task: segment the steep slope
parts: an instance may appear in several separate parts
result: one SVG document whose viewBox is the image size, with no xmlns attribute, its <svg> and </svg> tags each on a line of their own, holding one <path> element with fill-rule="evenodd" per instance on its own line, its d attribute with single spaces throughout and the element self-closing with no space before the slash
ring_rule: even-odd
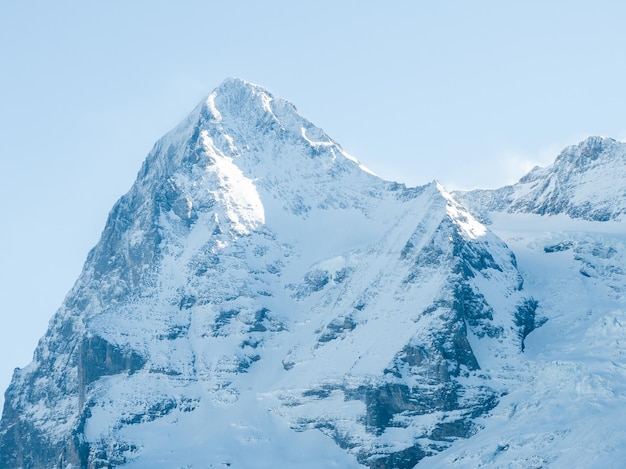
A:
<svg viewBox="0 0 626 469">
<path fill-rule="evenodd" d="M 626 231 L 623 226 L 626 161 L 624 157 L 624 144 L 609 139 L 593 137 L 576 146 L 568 147 L 549 168 L 533 170 L 516 185 L 492 191 L 476 191 L 459 195 L 483 218 L 490 221 L 490 228 L 502 238 L 515 253 L 526 291 L 538 301 L 538 311 L 548 322 L 527 337 L 525 354 L 512 363 L 506 378 L 510 392 L 493 410 L 477 421 L 484 429 L 473 437 L 428 460 L 429 467 L 497 468 L 522 467 L 622 467 L 626 456 L 622 417 L 626 411 L 626 351 L 625 347 L 626 293 Z"/>
<path fill-rule="evenodd" d="M 301 117 L 292 105 L 257 86 L 229 78 L 192 112 L 189 118 L 155 144 L 130 191 L 113 207 L 99 243 L 89 254 L 81 276 L 54 317 L 29 366 L 16 372 L 7 393 L 0 429 L 0 467 L 134 467 L 274 467 L 288 463 L 300 467 L 412 467 L 420 460 L 477 431 L 476 418 L 493 408 L 507 389 L 493 377 L 519 356 L 527 334 L 534 328 L 536 303 L 524 294 L 514 257 L 505 244 L 468 214 L 436 183 L 411 189 L 373 176 L 322 131 Z"/>
<path fill-rule="evenodd" d="M 455 193 L 455 196 L 469 207 L 480 210 L 505 211 L 512 213 L 534 213 L 542 215 L 565 214 L 572 218 L 596 221 L 614 220 L 622 217 L 626 211 L 626 143 L 603 137 L 591 137 L 576 145 L 568 147 L 558 156 L 553 164 L 545 168 L 536 167 L 516 184 L 495 190 L 479 190 Z"/>
<path fill-rule="evenodd" d="M 524 287 L 541 305 L 538 311 L 548 321 L 527 337 L 525 352 L 517 362 L 512 362 L 508 375 L 510 393 L 501 399 L 499 405 L 477 422 L 485 429 L 427 462 L 426 467 L 500 468 L 519 467 L 603 467 L 620 468 L 626 456 L 622 416 L 626 411 L 626 321 L 626 233 L 619 222 L 594 222 L 568 219 L 565 215 L 554 216 L 490 213 L 493 223 L 490 227 L 503 238 L 515 253 L 525 282 Z"/>
</svg>

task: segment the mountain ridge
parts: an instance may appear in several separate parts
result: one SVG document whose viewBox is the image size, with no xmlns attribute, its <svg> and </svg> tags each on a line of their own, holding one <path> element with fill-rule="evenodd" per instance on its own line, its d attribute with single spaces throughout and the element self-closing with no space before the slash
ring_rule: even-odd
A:
<svg viewBox="0 0 626 469">
<path fill-rule="evenodd" d="M 227 79 L 182 122 L 153 146 L 132 187 L 113 207 L 99 243 L 89 254 L 82 273 L 41 340 L 30 365 L 16 372 L 7 393 L 0 429 L 0 464 L 6 467 L 130 467 L 227 465 L 245 467 L 288 461 L 298 467 L 317 466 L 410 468 L 426 458 L 452 451 L 459 440 L 479 433 L 483 421 L 519 383 L 509 373 L 522 367 L 528 335 L 545 320 L 546 310 L 525 288 L 515 253 L 436 182 L 415 188 L 383 180 L 372 174 L 321 130 L 299 115 L 293 105 L 244 80 Z M 604 267 L 595 257 L 593 266 Z"/>
<path fill-rule="evenodd" d="M 482 210 L 534 213 L 541 215 L 554 215 L 562 213 L 571 217 L 594 221 L 605 221 L 621 219 L 626 212 L 626 187 L 623 182 L 626 178 L 626 144 L 607 137 L 589 137 L 576 145 L 567 146 L 557 157 L 554 163 L 544 168 L 535 167 L 515 184 L 492 190 L 456 191 L 455 196 L 470 208 Z"/>
<path fill-rule="evenodd" d="M 623 268 L 626 250 L 623 222 L 625 189 L 623 176 L 625 168 L 624 143 L 602 137 L 591 137 L 563 150 L 554 163 L 546 168 L 535 168 L 516 184 L 499 189 L 455 193 L 456 197 L 491 228 L 515 253 L 527 293 L 537 301 L 545 323 L 528 337 L 524 357 L 507 376 L 519 383 L 509 385 L 510 392 L 483 422 L 483 429 L 473 437 L 428 459 L 430 467 L 621 467 L 624 456 L 620 416 L 624 411 L 624 378 L 626 374 L 623 345 L 626 277 Z"/>
</svg>

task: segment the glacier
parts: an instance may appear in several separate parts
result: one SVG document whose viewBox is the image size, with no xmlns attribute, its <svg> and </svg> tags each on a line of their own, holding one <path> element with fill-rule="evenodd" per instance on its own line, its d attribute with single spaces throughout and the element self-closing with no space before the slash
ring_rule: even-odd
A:
<svg viewBox="0 0 626 469">
<path fill-rule="evenodd" d="M 237 79 L 227 79 L 193 110 L 187 118 L 154 145 L 131 188 L 113 207 L 99 242 L 89 254 L 80 277 L 53 318 L 28 367 L 17 370 L 7 391 L 0 429 L 0 466 L 9 468 L 298 467 L 537 467 L 585 461 L 587 466 L 622 460 L 623 433 L 614 414 L 623 408 L 624 242 L 620 201 L 624 153 L 620 142 L 596 137 L 566 150 L 549 169 L 536 168 L 516 185 L 492 191 L 449 193 L 437 181 L 415 188 L 378 178 L 287 102 L 259 86 Z M 598 447 L 581 454 L 581 440 L 593 428 Z M 604 176 L 607 184 L 593 190 Z"/>
</svg>

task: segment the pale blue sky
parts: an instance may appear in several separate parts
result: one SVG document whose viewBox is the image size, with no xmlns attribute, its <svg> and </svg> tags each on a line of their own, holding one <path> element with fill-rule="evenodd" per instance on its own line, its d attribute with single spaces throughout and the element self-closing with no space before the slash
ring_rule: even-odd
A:
<svg viewBox="0 0 626 469">
<path fill-rule="evenodd" d="M 625 137 L 626 71 L 624 58 L 626 5 L 618 1 L 463 1 L 429 2 L 318 1 L 314 2 L 272 1 L 42 1 L 0 3 L 0 206 L 3 224 L 0 233 L 0 388 L 7 387 L 12 367 L 26 365 L 48 321 L 77 277 L 87 253 L 97 241 L 112 204 L 130 187 L 141 163 L 156 139 L 179 122 L 195 105 L 227 76 L 236 76 L 261 85 L 292 102 L 305 115 L 381 176 L 415 185 L 438 179 L 448 188 L 496 187 L 517 180 L 532 163 L 550 163 L 562 147 L 590 135 Z"/>
</svg>

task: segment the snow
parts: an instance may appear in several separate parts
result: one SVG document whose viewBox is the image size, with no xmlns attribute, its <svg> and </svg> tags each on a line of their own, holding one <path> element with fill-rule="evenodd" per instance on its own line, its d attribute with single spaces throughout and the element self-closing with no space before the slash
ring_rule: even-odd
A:
<svg viewBox="0 0 626 469">
<path fill-rule="evenodd" d="M 218 109 L 216 108 L 215 103 L 215 99 L 217 94 L 218 93 L 214 92 L 207 97 L 206 104 L 211 113 L 213 117 L 217 122 L 221 122 L 222 120 L 222 116 Z"/>
<path fill-rule="evenodd" d="M 351 456 L 318 431 L 294 432 L 278 417 L 270 413 L 254 411 L 260 407 L 253 402 L 248 405 L 219 407 L 205 405 L 190 413 L 177 413 L 144 425 L 139 430 L 128 426 L 121 435 L 126 441 L 138 437 L 142 443 L 141 452 L 144 456 L 125 466 L 131 469 L 162 467 L 247 467 L 274 468 L 277 464 L 287 467 L 310 468 L 358 468 L 363 467 Z M 180 432 L 180 428 L 194 428 L 194 433 Z"/>
<path fill-rule="evenodd" d="M 566 147 L 553 164 L 545 168 L 535 168 L 516 184 L 493 191 L 476 191 L 455 194 L 470 207 L 480 211 L 486 209 L 501 211 L 505 208 L 508 212 L 546 214 L 553 215 L 564 214 L 577 219 L 604 221 L 622 219 L 626 211 L 626 143 L 600 137 L 591 137 L 576 145 Z"/>
<path fill-rule="evenodd" d="M 379 441 L 359 424 L 366 409 L 361 400 L 347 401 L 340 387 L 356 388 L 378 378 L 402 346 L 422 331 L 432 331 L 440 327 L 438 315 L 421 315 L 438 297 L 448 281 L 447 274 L 434 267 L 409 287 L 403 281 L 411 268 L 399 257 L 409 238 L 418 252 L 430 243 L 444 218 L 450 216 L 470 240 L 486 236 L 486 230 L 435 184 L 398 206 L 391 192 L 374 192 L 375 197 L 360 200 L 357 208 L 313 208 L 303 217 L 284 210 L 273 195 L 262 189 L 247 198 L 260 201 L 268 217 L 264 227 L 272 232 L 262 235 L 252 229 L 229 231 L 211 247 L 226 264 L 216 282 L 201 287 L 221 296 L 220 302 L 197 306 L 185 315 L 174 307 L 180 294 L 178 285 L 187 285 L 187 294 L 200 295 L 181 266 L 190 266 L 198 252 L 205 249 L 206 237 L 216 219 L 202 212 L 180 246 L 172 244 L 163 261 L 155 304 L 145 303 L 92 318 L 90 328 L 114 343 L 126 344 L 150 357 L 149 371 L 98 381 L 93 396 L 98 403 L 93 409 L 84 434 L 90 442 L 118 438 L 136 445 L 140 450 L 128 455 L 134 461 L 128 467 L 148 467 L 156 461 L 175 461 L 182 465 L 230 464 L 246 467 L 253 461 L 290 461 L 302 468 L 310 464 L 343 467 L 358 467 L 353 456 L 339 449 L 330 438 L 300 422 L 332 422 L 337 431 L 366 445 L 382 445 L 390 451 L 410 446 L 420 432 L 452 414 L 436 414 L 407 419 L 407 428 L 386 431 Z M 252 350 L 240 345 L 251 337 L 245 332 L 255 312 L 264 307 L 278 318 L 283 331 L 266 337 Z M 127 416 L 146 414 L 154 403 L 173 401 L 199 403 L 189 414 L 178 410 L 157 419 L 119 428 L 121 404 Z M 329 323 L 351 317 L 356 329 L 325 343 L 318 339 Z M 189 324 L 184 339 L 140 342 L 168 330 L 167 324 Z M 237 220 L 251 205 L 222 198 L 228 220 Z M 214 170 L 234 174 L 243 188 L 254 186 L 232 166 L 246 162 L 221 156 L 228 161 L 225 170 L 220 162 Z M 328 276 L 328 283 L 321 289 L 304 289 L 309 272 Z M 268 263 L 281 263 L 280 276 L 249 275 Z M 239 360 L 258 353 L 261 359 L 243 373 L 237 372 Z M 329 396 L 323 399 L 304 398 L 306 391 L 330 388 Z M 160 222 L 166 231 L 176 231 L 165 214 Z M 250 237 L 258 249 L 240 251 Z M 226 308 L 238 311 L 236 316 L 219 319 Z M 257 297 L 258 288 L 273 292 L 266 298 Z M 219 332 L 207 334 L 220 321 L 224 321 Z M 176 436 L 163 429 L 176 424 Z M 168 378 L 159 369 L 180 374 Z M 353 190 L 358 181 L 340 186 Z M 168 434 L 167 450 L 159 442 Z M 301 425 L 302 434 L 287 430 Z M 354 308 L 364 301 L 367 305 L 363 311 Z M 173 305 L 168 314 L 161 303 Z M 511 285 L 505 285 L 505 294 L 510 297 Z M 200 423 L 209 420 L 212 425 L 199 427 Z M 497 299 L 499 286 L 490 293 Z"/>
<path fill-rule="evenodd" d="M 33 427 L 64 439 L 78 424 L 77 401 L 85 404 L 84 439 L 94 446 L 122 454 L 130 462 L 124 467 L 361 467 L 356 457 L 383 455 L 415 446 L 445 451 L 422 462 L 425 467 L 567 467 L 625 460 L 624 434 L 619 417 L 624 414 L 626 341 L 626 234 L 618 216 L 606 222 L 522 213 L 490 212 L 488 229 L 437 182 L 411 189 L 376 178 L 321 130 L 302 118 L 291 104 L 252 84 L 229 78 L 179 126 L 156 143 L 131 191 L 111 213 L 108 245 L 99 245 L 92 253 L 81 278 L 52 322 L 31 366 L 17 375 L 16 385 L 24 386 L 40 367 L 43 371 L 30 390 L 15 394 Z M 377 433 L 369 428 L 367 399 L 357 394 L 387 384 L 402 384 L 429 393 L 443 382 L 398 359 L 405 347 L 443 353 L 431 344 L 455 337 L 453 327 L 464 331 L 476 362 L 456 363 L 460 371 L 454 376 L 452 358 L 435 363 L 446 369 L 425 371 L 448 379 L 458 397 L 449 410 L 392 412 L 390 424 Z M 80 382 L 76 353 L 83 335 L 102 338 L 117 353 L 137 353 L 146 361 L 140 369 L 100 375 L 92 382 Z M 461 421 L 469 410 L 476 411 L 477 434 L 465 441 L 456 436 L 430 440 L 437 425 Z M 537 316 L 546 323 L 522 340 L 515 315 L 523 301 L 538 300 Z M 610 192 L 593 192 L 587 180 L 573 170 L 568 186 L 578 206 L 591 199 L 602 207 Z M 530 196 L 550 170 L 537 169 L 521 184 L 506 190 L 514 202 Z M 619 179 L 619 165 L 605 154 L 589 163 L 594 185 L 607 175 L 603 160 Z M 571 169 L 571 162 L 597 141 L 566 151 L 557 163 Z M 487 416 L 471 406 L 487 396 L 501 399 Z M 555 176 L 542 186 L 550 195 L 564 181 Z M 478 301 L 479 311 L 453 302 Z M 61 381 L 71 392 L 56 398 Z M 543 192 L 539 202 L 552 200 Z"/>
<path fill-rule="evenodd" d="M 497 243 L 483 226 L 462 209 L 436 182 L 418 190 L 396 187 L 369 174 L 326 135 L 294 113 L 290 105 L 253 86 L 239 90 L 258 102 L 264 114 L 244 121 L 232 117 L 243 112 L 224 90 L 237 84 L 230 81 L 210 95 L 206 105 L 218 127 L 209 126 L 200 132 L 202 170 L 187 175 L 176 172 L 169 176 L 184 208 L 160 214 L 159 226 L 169 237 L 153 292 L 146 292 L 142 301 L 100 312 L 89 319 L 89 328 L 113 344 L 134 349 L 150 359 L 144 371 L 128 376 L 112 377 L 95 382 L 90 393 L 95 404 L 85 427 L 87 441 L 125 441 L 140 449 L 127 456 L 134 461 L 129 467 L 150 467 L 156 461 L 175 460 L 182 465 L 231 464 L 246 467 L 253 461 L 291 460 L 296 465 L 356 467 L 355 452 L 343 452 L 330 437 L 314 429 L 316 422 L 324 423 L 362 448 L 382 447 L 395 452 L 412 445 L 419 432 L 455 415 L 441 413 L 404 419 L 405 429 L 393 429 L 377 438 L 362 423 L 366 408 L 360 399 L 347 400 L 343 390 L 376 383 L 404 345 L 417 338 L 428 343 L 428 334 L 441 327 L 443 312 L 423 313 L 440 298 L 450 281 L 449 265 L 422 266 L 424 272 L 407 283 L 414 266 L 402 257 L 408 241 L 417 253 L 434 243 L 450 244 L 451 237 L 436 238 L 448 219 L 469 241 Z M 490 296 L 502 302 L 502 323 L 511 323 L 516 274 L 493 272 L 504 284 L 490 290 Z M 124 418 L 150 414 L 152 408 L 167 408 L 175 403 L 173 411 L 124 426 Z M 274 122 L 280 138 L 268 137 L 249 125 L 257 121 Z M 181 127 L 162 139 L 163 152 L 189 132 Z M 208 252 L 220 261 L 199 276 L 193 272 Z M 260 311 L 267 311 L 262 327 L 276 333 L 259 335 L 253 326 Z M 174 422 L 178 431 L 165 448 L 159 441 Z M 180 308 L 181 296 L 196 301 L 191 311 Z M 135 231 L 128 236 L 133 245 L 141 244 Z M 475 387 L 482 380 L 474 376 L 465 381 Z M 498 254 L 506 262 L 509 256 L 502 246 Z M 179 223 L 196 217 L 188 229 Z M 313 397 L 318 390 L 328 395 L 322 399 Z M 495 340 L 489 350 L 503 349 Z M 177 158 L 185 162 L 184 151 Z"/>
<path fill-rule="evenodd" d="M 548 467 L 558 468 L 581 467 L 621 467 L 626 457 L 624 428 L 621 416 L 626 415 L 626 277 L 622 268 L 626 260 L 626 232 L 620 222 L 596 222 L 571 219 L 565 215 L 545 216 L 522 214 L 490 213 L 491 229 L 512 247 L 525 282 L 525 290 L 540 302 L 541 313 L 548 321 L 527 337 L 525 351 L 521 359 L 508 361 L 507 368 L 495 378 L 504 381 L 509 392 L 489 416 L 478 420 L 484 429 L 468 440 L 458 442 L 448 450 L 423 462 L 426 467 Z M 605 268 L 604 274 L 596 278 L 580 274 L 583 268 L 596 269 Z M 559 252 L 546 252 L 544 248 L 559 244 L 571 247 Z"/>
<path fill-rule="evenodd" d="M 301 134 L 304 139 L 312 146 L 314 147 L 323 146 L 332 146 L 334 142 L 328 141 L 314 141 L 309 139 L 306 134 L 307 130 L 305 127 L 301 127 Z"/>
<path fill-rule="evenodd" d="M 233 159 L 223 154 L 215 145 L 213 141 L 205 130 L 201 134 L 201 142 L 207 155 L 211 160 L 212 164 L 207 167 L 207 173 L 214 174 L 217 179 L 216 187 L 212 190 L 214 197 L 225 205 L 227 218 L 233 223 L 233 229 L 242 235 L 248 233 L 265 222 L 264 208 L 254 183 L 245 177 L 240 169 L 233 163 Z M 191 201 L 188 197 L 189 205 Z"/>
<path fill-rule="evenodd" d="M 476 239 L 487 234 L 487 228 L 472 216 L 468 214 L 466 210 L 461 208 L 461 207 L 445 189 L 438 183 L 436 183 L 438 189 L 448 201 L 447 210 L 448 215 L 462 228 L 465 235 L 472 239 Z"/>
</svg>

